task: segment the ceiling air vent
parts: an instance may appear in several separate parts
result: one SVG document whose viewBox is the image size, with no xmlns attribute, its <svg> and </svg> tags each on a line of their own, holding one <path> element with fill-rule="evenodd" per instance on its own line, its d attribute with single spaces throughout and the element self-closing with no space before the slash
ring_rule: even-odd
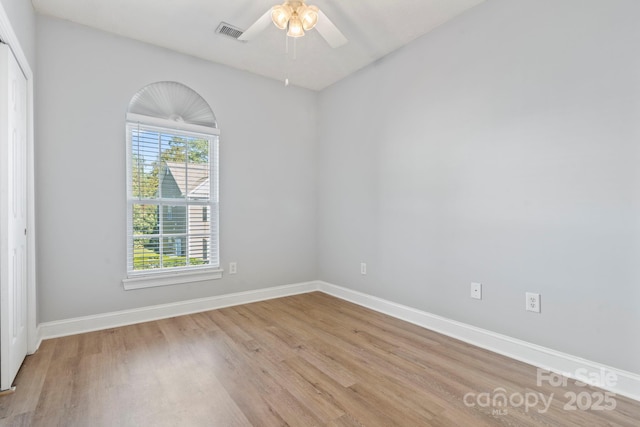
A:
<svg viewBox="0 0 640 427">
<path fill-rule="evenodd" d="M 216 33 L 230 37 L 237 40 L 243 33 L 244 31 L 234 26 L 224 22 L 221 22 L 217 28 Z"/>
</svg>

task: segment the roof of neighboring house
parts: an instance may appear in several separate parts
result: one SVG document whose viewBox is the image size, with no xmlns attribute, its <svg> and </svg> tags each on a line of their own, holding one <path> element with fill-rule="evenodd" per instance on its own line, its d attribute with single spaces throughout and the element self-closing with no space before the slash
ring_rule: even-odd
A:
<svg viewBox="0 0 640 427">
<path fill-rule="evenodd" d="M 185 163 L 179 162 L 165 162 L 166 167 L 172 175 L 178 186 L 180 191 L 183 196 L 200 197 L 204 198 L 209 197 L 209 168 L 208 164 L 188 163 L 188 175 Z"/>
</svg>

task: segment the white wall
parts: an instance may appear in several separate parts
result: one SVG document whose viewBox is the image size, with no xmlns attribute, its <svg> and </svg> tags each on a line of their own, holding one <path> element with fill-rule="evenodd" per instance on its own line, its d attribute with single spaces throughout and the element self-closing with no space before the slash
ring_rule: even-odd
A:
<svg viewBox="0 0 640 427">
<path fill-rule="evenodd" d="M 37 72 L 36 113 L 37 120 L 36 175 L 40 322 L 44 322 L 304 281 L 316 278 L 316 193 L 315 150 L 317 93 L 285 86 L 281 83 L 56 19 L 39 16 L 37 20 Z M 238 274 L 214 281 L 124 292 L 121 282 L 126 273 L 125 137 L 124 118 L 130 98 L 143 86 L 160 80 L 174 80 L 190 86 L 208 101 L 217 117 L 220 128 L 221 259 L 224 267 L 231 261 L 238 262 Z"/>
<path fill-rule="evenodd" d="M 640 2 L 633 0 L 492 0 L 321 93 L 319 106 L 319 273 L 322 280 L 640 374 L 640 138 L 640 25 Z M 542 314 L 524 311 L 526 290 L 542 293 Z M 472 280 L 484 283 L 483 301 L 469 299 L 469 287 Z M 368 262 L 368 275 L 360 276 L 360 261 Z"/>
<path fill-rule="evenodd" d="M 4 9 L 8 17 L 12 27 L 18 38 L 21 48 L 25 54 L 31 68 L 35 68 L 36 43 L 35 38 L 36 29 L 35 24 L 35 13 L 32 6 L 31 1 L 23 0 L 0 0 L 0 3 Z"/>
</svg>

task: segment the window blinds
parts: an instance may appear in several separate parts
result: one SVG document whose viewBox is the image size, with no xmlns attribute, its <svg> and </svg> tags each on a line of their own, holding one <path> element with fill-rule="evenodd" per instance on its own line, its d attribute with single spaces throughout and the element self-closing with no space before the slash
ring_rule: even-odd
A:
<svg viewBox="0 0 640 427">
<path fill-rule="evenodd" d="M 218 222 L 218 142 L 217 129 L 211 129 L 212 133 L 202 133 L 157 126 L 157 120 L 152 124 L 129 121 L 127 125 L 128 164 L 127 191 L 128 197 L 127 228 L 128 260 L 127 267 L 129 276 L 153 273 L 219 267 Z"/>
</svg>

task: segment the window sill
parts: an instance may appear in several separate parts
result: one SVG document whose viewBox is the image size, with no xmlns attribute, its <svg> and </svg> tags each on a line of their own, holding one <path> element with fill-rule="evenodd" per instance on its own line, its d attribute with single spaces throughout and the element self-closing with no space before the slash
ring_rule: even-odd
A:
<svg viewBox="0 0 640 427">
<path fill-rule="evenodd" d="M 152 274 L 154 273 L 129 277 L 121 280 L 125 290 L 131 290 L 147 288 L 197 282 L 210 280 L 214 280 L 222 278 L 223 269 L 207 269 L 198 271 L 183 271 L 167 273 L 168 272 Z"/>
</svg>

